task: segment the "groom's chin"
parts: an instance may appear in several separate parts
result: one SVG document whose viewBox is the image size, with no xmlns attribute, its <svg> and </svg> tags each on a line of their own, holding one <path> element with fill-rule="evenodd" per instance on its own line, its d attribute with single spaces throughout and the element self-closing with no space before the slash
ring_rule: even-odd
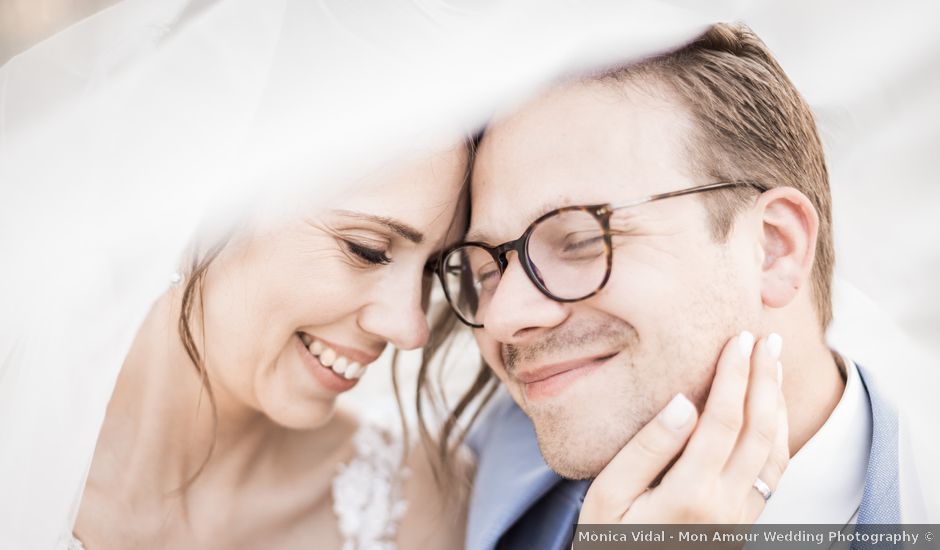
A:
<svg viewBox="0 0 940 550">
<path fill-rule="evenodd" d="M 540 418 L 534 422 L 539 447 L 543 457 L 550 468 L 562 477 L 575 480 L 595 478 L 636 432 L 621 424 L 610 424 L 603 426 L 583 426 L 547 421 L 540 422 Z M 619 427 L 620 433 L 614 433 Z"/>
<path fill-rule="evenodd" d="M 577 457 L 570 457 L 561 455 L 557 455 L 550 457 L 543 452 L 546 462 L 553 471 L 564 478 L 572 480 L 579 480 L 592 479 L 598 475 L 607 462 L 601 463 L 591 463 L 594 461 L 582 462 L 577 460 Z"/>
</svg>

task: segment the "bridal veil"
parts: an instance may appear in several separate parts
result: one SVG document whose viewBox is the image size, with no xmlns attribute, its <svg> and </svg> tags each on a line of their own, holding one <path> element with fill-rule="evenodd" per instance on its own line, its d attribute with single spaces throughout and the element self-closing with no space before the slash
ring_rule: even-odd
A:
<svg viewBox="0 0 940 550">
<path fill-rule="evenodd" d="M 716 16 L 651 2 L 372 0 L 125 0 L 76 24 L 8 61 L 0 70 L 0 412 L 0 548 L 62 548 L 67 543 L 110 394 L 125 354 L 151 303 L 165 288 L 182 252 L 198 227 L 224 222 L 248 204 L 276 204 L 296 196 L 315 197 L 341 192 L 361 171 L 401 154 L 454 140 L 484 123 L 491 113 L 505 109 L 561 76 L 657 52 L 695 36 Z M 843 307 L 879 324 L 880 345 L 866 353 L 884 363 L 886 379 L 937 381 L 937 374 L 920 355 L 897 359 L 905 336 L 849 285 Z M 928 409 L 929 396 L 909 394 L 919 386 L 898 382 L 898 395 L 913 395 L 915 430 L 936 418 L 936 408 Z M 873 324 L 858 323 L 838 333 L 847 354 Z M 919 451 L 937 458 L 937 443 L 914 431 Z"/>
</svg>

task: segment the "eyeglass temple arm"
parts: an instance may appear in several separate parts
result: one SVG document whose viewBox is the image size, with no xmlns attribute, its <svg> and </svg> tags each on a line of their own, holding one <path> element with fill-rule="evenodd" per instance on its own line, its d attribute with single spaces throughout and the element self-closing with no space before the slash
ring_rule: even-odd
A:
<svg viewBox="0 0 940 550">
<path fill-rule="evenodd" d="M 762 193 L 769 189 L 766 185 L 754 182 L 717 182 L 684 189 L 648 196 L 631 201 L 610 206 L 610 210 L 617 210 L 663 199 L 692 194 L 730 187 L 745 186 L 750 186 Z"/>
</svg>

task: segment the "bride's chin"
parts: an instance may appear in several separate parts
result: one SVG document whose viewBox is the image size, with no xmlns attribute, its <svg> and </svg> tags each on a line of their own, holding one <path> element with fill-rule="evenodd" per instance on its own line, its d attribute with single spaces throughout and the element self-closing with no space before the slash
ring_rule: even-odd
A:
<svg viewBox="0 0 940 550">
<path fill-rule="evenodd" d="M 281 406 L 265 411 L 266 416 L 274 423 L 288 429 L 301 430 L 310 430 L 319 428 L 327 424 L 336 416 L 336 405 L 335 400 L 323 401 L 318 400 L 292 406 Z"/>
</svg>

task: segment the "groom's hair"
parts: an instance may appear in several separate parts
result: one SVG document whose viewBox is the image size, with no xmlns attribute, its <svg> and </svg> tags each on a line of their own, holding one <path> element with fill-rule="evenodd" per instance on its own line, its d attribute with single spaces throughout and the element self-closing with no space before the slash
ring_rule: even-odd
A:
<svg viewBox="0 0 940 550">
<path fill-rule="evenodd" d="M 831 284 L 834 262 L 831 222 L 831 199 L 824 153 L 812 111 L 765 45 L 749 28 L 743 25 L 717 24 L 696 39 L 678 50 L 603 72 L 587 79 L 662 93 L 663 89 L 688 110 L 693 122 L 690 138 L 685 145 L 692 173 L 705 176 L 711 181 L 756 181 L 770 188 L 781 186 L 793 187 L 807 196 L 817 211 L 819 224 L 812 278 L 814 304 L 822 331 L 831 323 Z M 713 238 L 722 242 L 729 234 L 735 217 L 753 198 L 753 190 L 745 186 L 700 195 L 709 212 Z"/>
<path fill-rule="evenodd" d="M 716 24 L 694 40 L 676 50 L 586 77 L 584 81 L 670 94 L 689 111 L 694 125 L 686 146 L 691 170 L 714 181 L 756 181 L 767 187 L 790 186 L 804 193 L 814 205 L 819 218 L 819 229 L 812 274 L 813 296 L 820 328 L 824 329 L 831 320 L 831 282 L 834 263 L 831 223 L 831 200 L 823 149 L 811 110 L 765 45 L 748 27 L 738 24 Z M 478 415 L 479 409 L 470 405 L 478 402 L 482 408 L 498 385 L 489 368 L 483 364 L 473 383 L 451 411 L 439 437 L 438 456 L 442 471 L 446 472 L 447 457 L 465 437 L 472 423 L 461 419 L 464 415 Z M 727 238 L 735 217 L 753 197 L 753 190 L 735 188 L 701 195 L 709 212 L 713 239 L 720 241 Z M 424 356 L 425 365 L 447 346 L 458 325 L 452 322 L 434 326 Z"/>
</svg>

